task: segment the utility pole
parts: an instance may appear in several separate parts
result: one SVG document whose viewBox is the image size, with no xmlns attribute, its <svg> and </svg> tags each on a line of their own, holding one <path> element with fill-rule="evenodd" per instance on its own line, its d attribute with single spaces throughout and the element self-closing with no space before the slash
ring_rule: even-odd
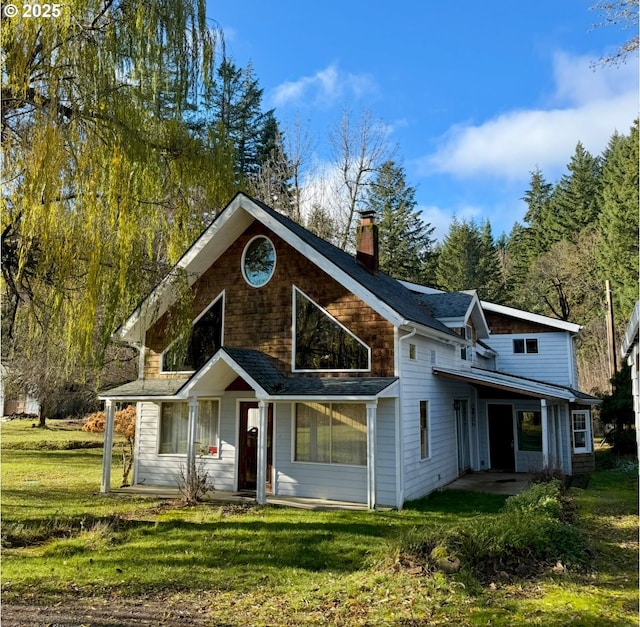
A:
<svg viewBox="0 0 640 627">
<path fill-rule="evenodd" d="M 615 337 L 614 317 L 610 281 L 606 280 L 605 284 L 606 294 L 607 330 L 607 334 L 609 357 L 609 369 L 610 379 L 613 378 L 617 371 L 617 361 Z"/>
</svg>

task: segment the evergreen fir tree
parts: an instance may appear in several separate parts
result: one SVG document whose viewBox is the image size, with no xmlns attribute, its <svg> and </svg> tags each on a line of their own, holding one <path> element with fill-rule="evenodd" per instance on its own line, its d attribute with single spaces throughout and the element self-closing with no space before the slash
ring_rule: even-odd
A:
<svg viewBox="0 0 640 627">
<path fill-rule="evenodd" d="M 407 186 L 403 168 L 392 161 L 386 161 L 379 169 L 375 179 L 367 190 L 365 202 L 366 206 L 376 211 L 378 216 L 379 232 L 380 269 L 396 278 L 417 282 L 425 280 L 426 265 L 433 247 L 431 236 L 434 230 L 429 224 L 425 224 L 416 210 L 415 188 Z"/>
<path fill-rule="evenodd" d="M 579 141 L 568 166 L 569 174 L 563 176 L 555 188 L 550 201 L 550 211 L 546 212 L 544 223 L 552 242 L 564 239 L 575 241 L 582 229 L 596 220 L 600 211 L 601 161 L 600 157 L 593 157 Z"/>
<path fill-rule="evenodd" d="M 460 222 L 455 216 L 447 234 L 440 248 L 436 274 L 439 287 L 449 291 L 456 291 L 478 289 L 478 270 L 482 254 L 482 242 L 480 233 L 477 226 L 473 220 Z"/>
<path fill-rule="evenodd" d="M 541 170 L 537 167 L 531 173 L 530 186 L 523 196 L 523 200 L 527 203 L 528 209 L 524 218 L 528 225 L 529 232 L 528 243 L 530 247 L 528 251 L 530 258 L 547 250 L 551 242 L 549 236 L 546 225 L 549 221 L 550 203 L 553 191 L 553 184 L 547 182 Z"/>
<path fill-rule="evenodd" d="M 639 220 L 639 142 L 638 121 L 636 121 L 627 137 L 619 134 L 613 136 L 605 153 L 602 177 L 602 211 L 599 217 L 599 226 L 602 239 L 598 257 L 600 272 L 603 281 L 607 279 L 611 281 L 613 297 L 618 320 L 627 319 L 633 310 L 635 301 L 639 298 L 638 275 L 639 248 L 638 235 L 640 227 Z"/>
</svg>

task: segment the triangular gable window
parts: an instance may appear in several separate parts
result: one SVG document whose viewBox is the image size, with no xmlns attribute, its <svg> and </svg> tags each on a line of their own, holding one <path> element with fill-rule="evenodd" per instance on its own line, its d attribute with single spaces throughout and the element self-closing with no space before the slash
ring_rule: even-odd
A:
<svg viewBox="0 0 640 627">
<path fill-rule="evenodd" d="M 294 287 L 294 371 L 370 371 L 370 348 L 326 311 L 310 299 L 298 289 Z"/>
<path fill-rule="evenodd" d="M 164 352 L 162 356 L 162 371 L 167 372 L 197 371 L 222 347 L 222 341 L 224 298 L 222 294 L 194 321 L 186 352 L 180 350 L 181 339 L 174 341 Z"/>
</svg>

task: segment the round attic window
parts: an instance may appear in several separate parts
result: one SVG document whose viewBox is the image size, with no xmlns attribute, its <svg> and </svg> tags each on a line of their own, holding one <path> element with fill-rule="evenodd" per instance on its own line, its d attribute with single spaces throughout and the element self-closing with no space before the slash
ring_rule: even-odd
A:
<svg viewBox="0 0 640 627">
<path fill-rule="evenodd" d="M 266 237 L 262 236 L 257 236 L 248 243 L 244 250 L 242 260 L 242 270 L 245 280 L 253 287 L 260 287 L 266 284 L 272 277 L 275 269 L 276 261 L 276 256 L 275 249 L 272 242 Z"/>
</svg>

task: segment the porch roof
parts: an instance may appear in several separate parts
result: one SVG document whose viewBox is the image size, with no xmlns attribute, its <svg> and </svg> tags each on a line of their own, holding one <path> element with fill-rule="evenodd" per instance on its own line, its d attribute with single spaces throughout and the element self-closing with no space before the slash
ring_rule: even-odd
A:
<svg viewBox="0 0 640 627">
<path fill-rule="evenodd" d="M 494 371 L 490 371 L 472 367 L 468 370 L 463 370 L 435 367 L 433 369 L 434 374 L 480 386 L 496 389 L 541 399 L 556 399 L 576 403 L 595 405 L 601 403 L 600 399 L 566 386 L 558 385 Z"/>
<path fill-rule="evenodd" d="M 264 353 L 254 349 L 223 347 L 199 370 L 187 378 L 153 379 L 140 379 L 103 392 L 100 399 L 125 400 L 138 400 L 185 399 L 215 372 L 228 384 L 234 376 L 239 376 L 255 390 L 258 397 L 274 400 L 300 398 L 372 399 L 377 397 L 393 395 L 393 387 L 398 377 L 361 377 L 285 376 Z"/>
</svg>

